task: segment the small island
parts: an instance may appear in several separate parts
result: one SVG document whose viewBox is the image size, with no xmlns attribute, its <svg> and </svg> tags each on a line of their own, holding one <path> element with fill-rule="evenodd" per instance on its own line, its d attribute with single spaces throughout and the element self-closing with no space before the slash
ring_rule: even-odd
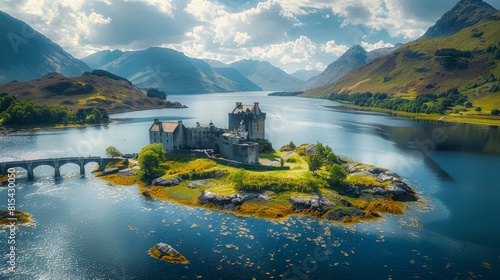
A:
<svg viewBox="0 0 500 280">
<path fill-rule="evenodd" d="M 171 246 L 165 243 L 158 243 L 149 249 L 149 254 L 153 257 L 157 259 L 172 263 L 187 264 L 189 263 L 188 259 L 184 256 L 181 254 Z"/>
<path fill-rule="evenodd" d="M 180 204 L 227 212 L 242 216 L 247 216 L 277 220 L 287 218 L 293 215 L 301 215 L 344 223 L 353 223 L 381 218 L 383 214 L 402 215 L 405 208 L 404 202 L 417 201 L 418 197 L 407 181 L 388 169 L 360 163 L 335 154 L 330 147 L 322 144 L 303 144 L 296 148 L 292 142 L 277 152 L 262 154 L 260 162 L 276 169 L 270 170 L 252 170 L 222 165 L 209 158 L 203 158 L 194 153 L 183 153 L 173 152 L 166 155 L 160 144 L 151 144 L 141 150 L 138 161 L 128 160 L 107 169 L 109 173 L 99 178 L 118 185 L 137 185 L 142 196 L 170 201 Z M 156 161 L 161 155 L 165 157 Z"/>
<path fill-rule="evenodd" d="M 9 219 L 15 218 L 16 219 L 15 224 L 17 226 L 21 225 L 26 226 L 30 226 L 34 224 L 34 221 L 31 214 L 25 212 L 17 211 L 13 211 L 14 215 L 13 217 L 11 211 L 7 210 L 1 210 L 0 213 L 0 227 L 7 227 L 12 225 L 12 220 Z"/>
<path fill-rule="evenodd" d="M 102 179 L 118 185 L 138 185 L 140 193 L 147 197 L 166 200 L 185 205 L 229 212 L 237 215 L 273 219 L 282 219 L 294 215 L 302 215 L 345 223 L 352 223 L 380 218 L 384 213 L 402 215 L 405 208 L 404 202 L 417 201 L 418 197 L 408 182 L 391 170 L 356 162 L 346 157 L 336 155 L 332 148 L 319 142 L 315 144 L 303 144 L 297 147 L 292 141 L 277 151 L 272 148 L 272 144 L 264 138 L 266 114 L 262 112 L 258 102 L 248 106 L 238 102 L 229 116 L 229 129 L 220 129 L 213 124 L 205 125 L 197 123 L 196 128 L 185 127 L 182 122 L 165 122 L 155 119 L 149 130 L 150 144 L 142 148 L 136 160 L 127 158 L 98 174 Z M 119 156 L 120 152 L 115 147 L 108 147 L 105 152 L 111 156 Z"/>
</svg>

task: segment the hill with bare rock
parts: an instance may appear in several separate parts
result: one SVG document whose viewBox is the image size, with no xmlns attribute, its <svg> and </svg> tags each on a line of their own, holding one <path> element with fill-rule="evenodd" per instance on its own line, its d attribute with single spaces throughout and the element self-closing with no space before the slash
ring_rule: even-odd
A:
<svg viewBox="0 0 500 280">
<path fill-rule="evenodd" d="M 39 105 L 61 105 L 69 109 L 88 108 L 99 108 L 106 109 L 109 113 L 159 108 L 179 108 L 183 106 L 180 103 L 172 102 L 158 98 L 147 97 L 145 92 L 135 86 L 127 80 L 123 78 L 103 70 L 95 70 L 92 72 L 85 72 L 82 76 L 72 77 L 67 77 L 59 73 L 52 72 L 40 78 L 27 82 L 11 82 L 0 86 L 0 92 L 5 92 L 19 99 L 28 99 Z"/>
</svg>

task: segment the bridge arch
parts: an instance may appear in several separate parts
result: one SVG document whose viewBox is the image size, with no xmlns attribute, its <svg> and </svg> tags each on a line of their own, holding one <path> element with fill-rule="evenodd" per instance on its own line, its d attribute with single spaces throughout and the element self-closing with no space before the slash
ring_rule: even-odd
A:
<svg viewBox="0 0 500 280">
<path fill-rule="evenodd" d="M 80 167 L 80 174 L 84 176 L 85 174 L 85 166 L 90 163 L 95 163 L 99 166 L 98 171 L 104 170 L 108 163 L 115 161 L 120 160 L 120 158 L 112 158 L 90 157 L 85 158 L 83 157 L 67 157 L 65 158 L 56 158 L 44 159 L 30 160 L 18 161 L 6 162 L 0 163 L 0 172 L 6 173 L 9 168 L 22 168 L 27 170 L 28 177 L 29 181 L 33 179 L 33 170 L 38 167 L 45 165 L 52 166 L 54 169 L 55 177 L 58 178 L 60 177 L 60 167 L 66 164 L 70 163 L 75 164 Z"/>
</svg>

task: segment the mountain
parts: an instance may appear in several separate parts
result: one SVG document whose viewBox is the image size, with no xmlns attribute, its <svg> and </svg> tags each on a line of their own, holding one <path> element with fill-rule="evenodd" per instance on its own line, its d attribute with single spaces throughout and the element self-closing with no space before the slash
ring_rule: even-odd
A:
<svg viewBox="0 0 500 280">
<path fill-rule="evenodd" d="M 315 77 L 321 74 L 322 72 L 318 70 L 313 69 L 311 70 L 299 70 L 291 74 L 291 76 L 292 76 L 306 82 Z"/>
<path fill-rule="evenodd" d="M 41 77 L 47 73 L 56 71 L 68 75 L 82 75 L 82 73 L 91 70 L 85 63 L 75 58 L 65 51 L 58 45 L 53 42 L 40 33 L 32 29 L 28 24 L 0 11 L 0 84 L 15 80 L 22 81 L 26 81 Z"/>
<path fill-rule="evenodd" d="M 88 61 L 96 67 L 105 70 L 127 78 L 137 86 L 143 88 L 155 87 L 168 94 L 190 94 L 214 92 L 229 92 L 240 91 L 247 86 L 238 84 L 238 83 L 218 74 L 210 65 L 202 60 L 188 57 L 182 53 L 171 49 L 165 48 L 154 47 L 144 50 L 122 52 L 124 53 L 112 52 L 98 53 L 84 58 L 84 61 Z"/>
<path fill-rule="evenodd" d="M 429 28 L 421 38 L 443 38 L 452 35 L 466 27 L 474 25 L 496 12 L 496 9 L 481 0 L 461 0 L 450 10 L 445 13 L 436 23 L 435 25 Z"/>
<path fill-rule="evenodd" d="M 123 55 L 123 52 L 119 50 L 103 50 L 105 51 L 100 51 L 81 59 L 87 64 L 87 65 L 95 69 L 100 68 L 100 67 L 109 63 L 117 59 L 122 55 Z"/>
<path fill-rule="evenodd" d="M 347 50 L 344 54 L 331 64 L 319 75 L 308 81 L 303 90 L 307 90 L 320 87 L 337 82 L 343 77 L 351 72 L 364 66 L 380 56 L 387 55 L 402 45 L 399 44 L 394 47 L 384 48 L 379 49 L 368 52 L 360 46 L 356 45 Z"/>
<path fill-rule="evenodd" d="M 260 87 L 264 90 L 272 90 L 289 91 L 300 90 L 304 85 L 304 81 L 291 76 L 281 69 L 272 65 L 268 61 L 246 60 L 242 60 L 230 64 L 229 66 L 236 69 L 244 76 Z"/>
<path fill-rule="evenodd" d="M 500 97 L 497 97 L 500 86 L 497 81 L 500 76 L 500 26 L 500 12 L 496 12 L 485 20 L 475 25 L 466 28 L 451 36 L 445 38 L 421 39 L 408 43 L 399 48 L 391 54 L 377 59 L 366 66 L 352 72 L 344 77 L 335 84 L 307 91 L 304 96 L 325 97 L 338 93 L 351 93 L 377 92 L 386 93 L 390 96 L 414 97 L 419 94 L 438 93 L 448 91 L 455 88 L 472 98 L 478 99 L 494 95 L 500 102 Z"/>
<path fill-rule="evenodd" d="M 43 105 L 61 105 L 69 109 L 88 108 L 102 108 L 112 112 L 118 112 L 169 107 L 180 107 L 180 103 L 175 103 L 157 98 L 146 97 L 145 92 L 136 87 L 125 79 L 105 71 L 99 70 L 98 71 L 86 72 L 81 76 L 75 77 L 67 77 L 59 73 L 52 72 L 40 78 L 26 82 L 10 82 L 0 86 L 0 92 L 5 92 L 20 99 L 29 99 L 36 104 Z"/>
<path fill-rule="evenodd" d="M 215 67 L 219 68 L 228 67 L 228 64 L 226 64 L 222 62 L 217 60 L 207 59 L 203 59 L 205 62 L 209 64 L 212 68 L 217 68 Z"/>
<path fill-rule="evenodd" d="M 262 88 L 258 86 L 254 83 L 245 77 L 237 70 L 233 68 L 227 67 L 213 67 L 214 71 L 220 75 L 238 83 L 241 87 L 239 91 L 262 91 Z"/>
</svg>

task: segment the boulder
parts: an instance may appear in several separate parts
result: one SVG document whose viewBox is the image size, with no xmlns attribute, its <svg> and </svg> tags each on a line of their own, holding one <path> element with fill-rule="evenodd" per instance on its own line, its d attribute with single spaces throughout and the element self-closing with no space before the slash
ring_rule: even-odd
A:
<svg viewBox="0 0 500 280">
<path fill-rule="evenodd" d="M 219 210 L 234 210 L 238 206 L 242 205 L 246 201 L 250 199 L 256 198 L 260 195 L 256 193 L 235 194 L 228 196 L 223 196 L 217 195 L 209 191 L 204 191 L 198 198 L 199 204 L 208 204 L 212 203 L 218 206 Z"/>
<path fill-rule="evenodd" d="M 347 186 L 345 189 L 345 194 L 352 197 L 359 197 L 360 195 L 360 191 L 358 186 Z"/>
<path fill-rule="evenodd" d="M 393 200 L 400 201 L 414 201 L 418 200 L 418 196 L 416 194 L 409 186 L 404 183 L 401 183 L 397 185 L 392 185 L 388 187 L 387 191 L 387 195 L 393 199 Z"/>
<path fill-rule="evenodd" d="M 174 263 L 188 264 L 189 262 L 186 257 L 181 254 L 171 246 L 169 244 L 163 243 L 159 243 L 150 248 L 149 252 L 152 257 L 169 262 Z"/>
<path fill-rule="evenodd" d="M 350 164 L 345 167 L 345 171 L 349 173 L 353 173 L 360 172 L 360 168 L 359 170 L 356 166 L 356 164 Z"/>
<path fill-rule="evenodd" d="M 119 172 L 120 170 L 121 169 L 114 167 L 116 168 L 107 168 L 102 171 L 101 176 L 107 176 L 105 175 L 115 174 Z"/>
<path fill-rule="evenodd" d="M 365 212 L 353 207 L 346 209 L 337 208 L 330 211 L 326 214 L 326 218 L 329 220 L 343 221 L 345 216 L 353 217 L 357 217 L 364 218 L 366 214 L 365 213 Z"/>
<path fill-rule="evenodd" d="M 389 175 L 386 173 L 381 173 L 377 176 L 376 180 L 377 182 L 381 182 L 392 181 L 394 180 L 394 177 Z"/>
<path fill-rule="evenodd" d="M 188 184 L 188 187 L 192 189 L 195 189 L 201 186 L 204 186 L 212 183 L 208 180 L 199 180 L 197 181 L 193 181 Z"/>
<path fill-rule="evenodd" d="M 341 199 L 340 202 L 342 206 L 351 207 L 353 206 L 350 202 L 344 199 Z"/>
<path fill-rule="evenodd" d="M 290 201 L 292 205 L 292 210 L 296 210 L 301 212 L 306 210 L 315 211 L 320 211 L 321 213 L 325 212 L 325 207 L 334 206 L 336 205 L 335 202 L 329 201 L 325 196 L 321 195 L 314 194 L 311 198 L 306 199 L 302 198 L 298 198 L 294 197 L 290 198 Z"/>
<path fill-rule="evenodd" d="M 388 192 L 384 189 L 380 187 L 376 187 L 372 189 L 372 194 L 374 195 L 385 196 L 387 193 Z"/>
<path fill-rule="evenodd" d="M 178 178 L 168 179 L 160 177 L 158 178 L 157 178 L 152 181 L 152 185 L 159 186 L 164 186 L 166 187 L 179 185 L 183 180 L 182 178 Z"/>
</svg>

